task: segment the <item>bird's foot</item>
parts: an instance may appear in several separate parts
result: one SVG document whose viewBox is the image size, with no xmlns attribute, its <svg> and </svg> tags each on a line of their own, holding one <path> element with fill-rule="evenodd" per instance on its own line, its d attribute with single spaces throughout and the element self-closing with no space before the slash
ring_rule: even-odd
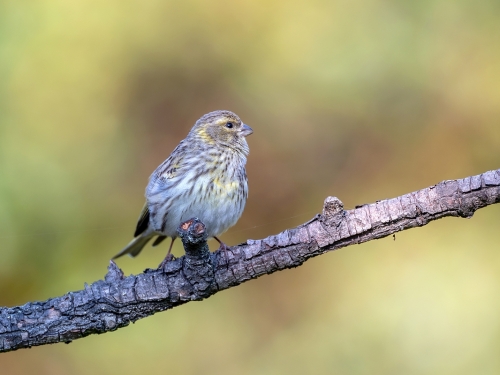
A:
<svg viewBox="0 0 500 375">
<path fill-rule="evenodd" d="M 164 260 L 161 262 L 158 268 L 158 269 L 162 269 L 165 268 L 166 264 L 174 260 L 175 258 L 173 254 L 169 253 L 168 253 Z"/>
<path fill-rule="evenodd" d="M 226 263 L 229 263 L 229 258 L 228 254 L 230 251 L 230 247 L 228 246 L 218 238 L 214 236 L 214 239 L 218 241 L 220 245 L 218 251 L 222 251 L 220 252 L 225 255 L 224 256 Z"/>
<path fill-rule="evenodd" d="M 169 262 L 175 259 L 175 258 L 171 253 L 173 245 L 174 242 L 176 238 L 174 236 L 171 241 L 169 249 L 167 254 L 165 258 L 161 263 L 158 268 L 161 269 L 163 269 L 166 265 Z M 159 236 L 153 245 L 154 246 L 162 242 L 166 237 L 167 236 Z"/>
</svg>

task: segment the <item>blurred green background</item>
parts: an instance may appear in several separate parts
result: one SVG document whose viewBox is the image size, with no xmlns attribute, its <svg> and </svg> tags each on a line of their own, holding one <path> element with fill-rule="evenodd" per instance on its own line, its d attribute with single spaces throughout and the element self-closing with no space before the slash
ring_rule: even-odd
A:
<svg viewBox="0 0 500 375">
<path fill-rule="evenodd" d="M 389 0 L 275 1 L 116 1 L 0 1 L 0 305 L 11 306 L 64 294 L 104 276 L 109 259 L 131 240 L 149 174 L 163 161 L 201 115 L 215 109 L 231 109 L 253 128 L 248 165 L 250 196 L 242 220 L 222 237 L 229 245 L 260 238 L 300 224 L 319 212 L 326 195 L 338 196 L 347 208 L 423 188 L 445 179 L 460 178 L 500 167 L 500 5 L 496 0 L 400 1 Z M 125 374 L 150 373 L 189 374 L 496 374 L 500 373 L 500 259 L 498 235 L 500 207 L 494 206 L 478 211 L 472 220 L 446 219 L 381 240 L 343 249 L 311 260 L 299 268 L 273 274 L 228 290 L 200 303 L 190 303 L 106 335 L 0 355 L 0 374 Z M 158 265 L 167 251 L 167 244 L 147 249 L 137 259 L 123 258 L 118 262 L 127 275 Z M 183 254 L 178 241 L 174 253 Z"/>
</svg>

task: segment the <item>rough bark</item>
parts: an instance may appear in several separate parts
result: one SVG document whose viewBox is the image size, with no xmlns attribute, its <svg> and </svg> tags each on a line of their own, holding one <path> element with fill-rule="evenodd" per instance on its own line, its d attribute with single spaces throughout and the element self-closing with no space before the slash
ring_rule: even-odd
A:
<svg viewBox="0 0 500 375">
<path fill-rule="evenodd" d="M 500 169 L 464 179 L 445 181 L 430 187 L 395 198 L 358 206 L 352 210 L 344 211 L 342 202 L 334 197 L 326 198 L 322 212 L 309 221 L 297 227 L 261 240 L 248 240 L 242 244 L 211 253 L 208 249 L 204 224 L 194 218 L 182 224 L 178 230 L 186 252 L 185 256 L 162 263 L 158 269 L 147 269 L 141 274 L 126 277 L 112 260 L 105 278 L 85 286 L 83 290 L 73 292 L 42 302 L 30 302 L 22 306 L 0 308 L 0 353 L 50 343 L 67 342 L 93 334 L 99 334 L 125 327 L 131 322 L 194 300 L 201 300 L 221 291 L 262 275 L 299 266 L 308 259 L 342 247 L 384 237 L 406 229 L 425 225 L 431 221 L 448 216 L 470 218 L 477 209 L 500 202 Z"/>
</svg>

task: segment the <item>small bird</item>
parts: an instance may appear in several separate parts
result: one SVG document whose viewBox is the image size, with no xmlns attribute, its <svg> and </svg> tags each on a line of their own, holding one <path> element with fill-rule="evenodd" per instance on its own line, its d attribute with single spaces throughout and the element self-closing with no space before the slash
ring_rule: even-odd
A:
<svg viewBox="0 0 500 375">
<path fill-rule="evenodd" d="M 112 259 L 117 258 L 125 254 L 135 257 L 152 238 L 156 237 L 153 246 L 160 244 L 167 236 L 172 238 L 166 259 L 168 260 L 177 234 L 176 230 L 181 223 L 196 216 L 205 224 L 208 237 L 216 239 L 225 250 L 226 245 L 217 237 L 236 223 L 242 214 L 248 195 L 247 177 L 245 167 L 249 149 L 246 138 L 254 132 L 248 125 L 244 124 L 235 113 L 224 110 L 217 110 L 204 115 L 195 124 L 185 139 L 175 148 L 171 154 L 151 175 L 145 192 L 146 202 L 140 215 L 132 241 Z"/>
</svg>

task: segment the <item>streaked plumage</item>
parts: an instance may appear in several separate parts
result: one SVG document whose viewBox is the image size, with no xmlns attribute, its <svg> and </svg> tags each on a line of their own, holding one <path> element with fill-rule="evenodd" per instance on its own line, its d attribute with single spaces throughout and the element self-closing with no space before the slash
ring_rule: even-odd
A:
<svg viewBox="0 0 500 375">
<path fill-rule="evenodd" d="M 202 116 L 195 124 L 185 139 L 181 141 L 171 154 L 151 175 L 146 190 L 146 203 L 139 218 L 133 240 L 118 254 L 114 258 L 127 254 L 135 257 L 151 239 L 158 236 L 152 246 L 157 245 L 167 237 L 171 237 L 173 242 L 177 235 L 176 230 L 180 223 L 193 217 L 198 217 L 205 225 L 209 237 L 216 237 L 235 224 L 242 214 L 248 195 L 247 178 L 245 168 L 246 160 L 249 150 L 245 137 L 253 133 L 252 129 L 241 122 L 237 115 L 229 111 L 215 111 Z"/>
</svg>

